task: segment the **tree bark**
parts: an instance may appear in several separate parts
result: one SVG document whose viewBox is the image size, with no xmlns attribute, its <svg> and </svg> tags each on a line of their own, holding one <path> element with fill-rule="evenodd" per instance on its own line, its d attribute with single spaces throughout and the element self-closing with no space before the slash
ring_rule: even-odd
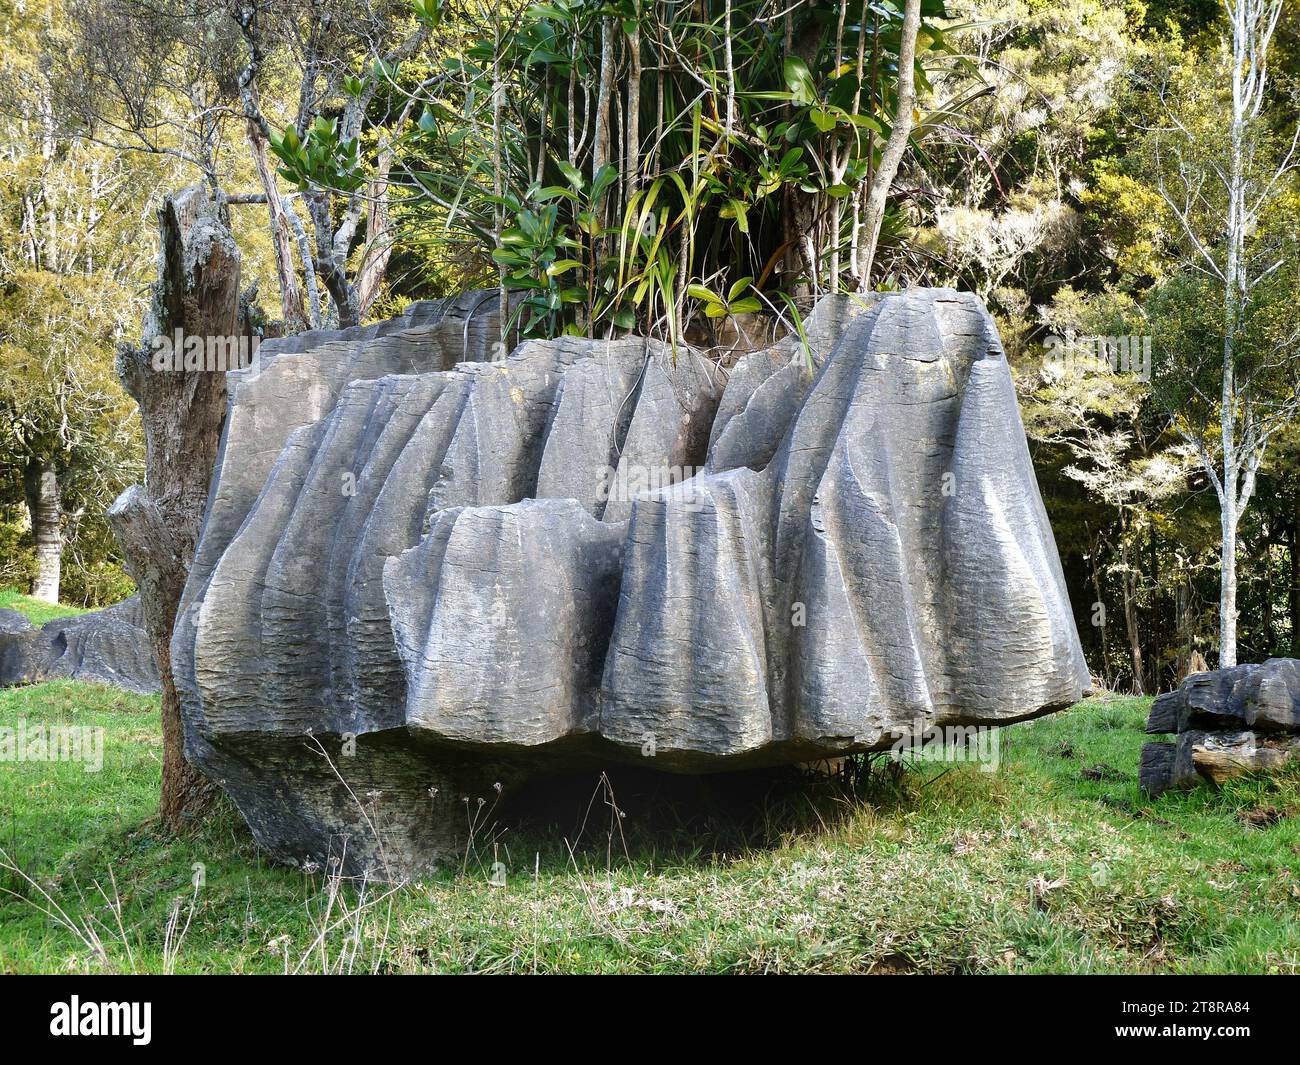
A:
<svg viewBox="0 0 1300 1065">
<path fill-rule="evenodd" d="M 347 278 L 344 264 L 340 261 L 335 248 L 333 224 L 328 193 L 323 190 L 314 189 L 304 194 L 304 200 L 313 223 L 316 251 L 315 270 L 330 296 L 336 311 L 338 328 L 343 329 L 358 325 L 359 319 L 356 296 Z"/>
<path fill-rule="evenodd" d="M 1137 596 L 1138 592 L 1137 573 L 1132 560 L 1133 551 L 1128 541 L 1129 529 L 1124 529 L 1122 534 L 1125 538 L 1121 551 L 1122 577 L 1121 583 L 1126 632 L 1133 678 L 1133 690 L 1135 695 L 1141 696 L 1145 694 L 1144 671 L 1137 611 Z"/>
<path fill-rule="evenodd" d="M 1092 615 L 1099 630 L 1101 668 L 1098 673 L 1107 689 L 1111 688 L 1109 667 L 1106 613 L 1101 581 L 1101 573 L 1099 563 L 1100 538 L 1090 538 L 1089 555 L 1091 577 L 1095 598 L 1092 611 Z"/>
<path fill-rule="evenodd" d="M 610 119 L 610 109 L 614 78 L 614 20 L 606 15 L 601 21 L 601 65 L 599 76 L 591 172 L 593 181 L 600 170 L 610 159 L 612 125 Z"/>
<path fill-rule="evenodd" d="M 1292 510 L 1288 532 L 1288 547 L 1290 570 L 1289 603 L 1290 633 L 1290 653 L 1292 657 L 1300 657 L 1300 492 L 1297 492 L 1292 504 Z"/>
<path fill-rule="evenodd" d="M 24 489 L 34 537 L 37 571 L 31 593 L 34 598 L 51 603 L 58 603 L 60 587 L 62 543 L 61 532 L 61 504 L 59 487 L 53 461 L 33 458 L 29 459 L 24 469 Z"/>
<path fill-rule="evenodd" d="M 1175 666 L 1174 685 L 1179 684 L 1191 671 L 1191 663 L 1193 650 L 1190 602 L 1191 591 L 1185 579 L 1181 578 L 1175 590 L 1175 604 L 1177 648 Z"/>
<path fill-rule="evenodd" d="M 630 65 L 628 86 L 626 134 L 626 166 L 624 203 L 630 205 L 639 188 L 640 156 L 640 97 L 642 72 L 641 51 L 641 40 L 639 23 L 628 35 L 627 45 Z"/>
<path fill-rule="evenodd" d="M 1248 546 L 1248 551 L 1259 550 L 1258 556 L 1265 561 L 1265 571 L 1266 578 L 1259 590 L 1259 632 L 1251 642 L 1254 646 L 1263 648 L 1265 658 L 1274 656 L 1275 650 L 1274 625 L 1274 614 L 1275 600 L 1272 581 L 1268 579 L 1271 570 L 1272 550 L 1274 546 L 1281 546 L 1277 539 L 1274 524 L 1270 517 L 1262 530 L 1257 546 Z"/>
<path fill-rule="evenodd" d="M 376 174 L 370 184 L 367 208 L 366 236 L 367 250 L 355 282 L 359 319 L 363 321 L 382 288 L 393 246 L 388 209 L 389 181 L 394 152 L 390 139 L 385 139 L 380 151 Z"/>
<path fill-rule="evenodd" d="M 159 213 L 160 234 L 159 277 L 140 346 L 119 349 L 117 374 L 139 405 L 145 437 L 145 485 L 131 487 L 116 500 L 108 515 L 140 594 L 162 684 L 163 761 L 160 812 L 164 824 L 174 831 L 205 811 L 216 790 L 185 758 L 183 728 L 171 666 L 170 644 L 177 608 L 198 539 L 225 414 L 226 384 L 224 372 L 168 368 L 154 365 L 154 338 L 171 337 L 178 328 L 187 337 L 231 337 L 241 334 L 239 302 L 240 256 L 209 195 L 200 185 L 169 196 Z"/>
<path fill-rule="evenodd" d="M 1237 665 L 1237 576 L 1236 565 L 1238 522 L 1235 494 L 1230 490 L 1225 495 L 1221 508 L 1221 528 L 1220 627 L 1219 669 Z"/>
<path fill-rule="evenodd" d="M 872 179 L 864 209 L 858 256 L 860 273 L 859 290 L 864 293 L 870 290 L 871 277 L 888 195 L 909 141 L 913 125 L 913 112 L 916 100 L 914 71 L 917 39 L 920 21 L 920 0 L 906 0 L 898 60 L 897 103 L 892 127 L 879 166 Z"/>
<path fill-rule="evenodd" d="M 1133 676 L 1133 690 L 1135 695 L 1140 696 L 1145 695 L 1144 667 L 1137 613 L 1136 594 L 1133 577 L 1126 572 L 1123 583 L 1125 623 L 1129 643 L 1130 659 Z"/>
<path fill-rule="evenodd" d="M 267 202 L 268 215 L 281 301 L 281 309 L 285 335 L 291 335 L 309 329 L 309 321 L 303 309 L 303 293 L 298 281 L 294 265 L 294 250 L 290 224 L 276 184 L 274 171 L 268 158 L 267 143 L 259 126 L 250 117 L 246 129 L 249 146 Z"/>
</svg>

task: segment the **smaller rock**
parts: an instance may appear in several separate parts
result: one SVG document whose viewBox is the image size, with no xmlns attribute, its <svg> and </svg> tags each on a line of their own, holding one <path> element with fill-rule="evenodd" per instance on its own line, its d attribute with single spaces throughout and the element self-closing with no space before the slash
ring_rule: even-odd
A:
<svg viewBox="0 0 1300 1065">
<path fill-rule="evenodd" d="M 38 652 L 40 645 L 38 630 L 34 629 L 26 617 L 16 610 L 0 609 L 0 687 L 33 682 L 38 676 L 42 657 Z"/>
<path fill-rule="evenodd" d="M 1216 784 L 1220 784 L 1229 779 L 1252 772 L 1277 770 L 1300 754 L 1300 737 L 1278 738 L 1267 738 L 1250 731 L 1233 733 L 1204 733 L 1199 741 L 1190 743 L 1188 752 L 1192 765 L 1199 776 Z"/>
<path fill-rule="evenodd" d="M 114 685 L 140 694 L 158 693 L 160 684 L 138 596 L 102 610 L 54 619 L 38 629 L 31 626 L 25 617 L 13 610 L 0 610 L 0 686 L 35 683 L 58 677 Z"/>
<path fill-rule="evenodd" d="M 1170 788 L 1173 777 L 1176 748 L 1173 743 L 1165 742 L 1147 743 L 1141 750 L 1138 778 L 1140 789 L 1150 797 L 1157 796 Z"/>
<path fill-rule="evenodd" d="M 1152 734 L 1177 733 L 1175 742 L 1148 743 L 1142 751 L 1138 784 L 1151 797 L 1174 788 L 1187 788 L 1206 781 L 1216 784 L 1247 773 L 1275 771 L 1300 757 L 1300 659 L 1271 659 L 1261 664 L 1247 664 L 1188 676 L 1177 690 L 1156 698 L 1145 730 Z"/>
</svg>

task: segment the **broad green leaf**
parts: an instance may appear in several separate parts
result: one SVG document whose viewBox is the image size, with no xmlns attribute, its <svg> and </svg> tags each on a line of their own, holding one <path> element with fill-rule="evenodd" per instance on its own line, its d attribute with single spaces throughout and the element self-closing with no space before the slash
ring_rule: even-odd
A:
<svg viewBox="0 0 1300 1065">
<path fill-rule="evenodd" d="M 742 293 L 754 280 L 752 276 L 747 276 L 739 279 L 732 285 L 728 293 L 727 302 L 729 303 Z"/>
<path fill-rule="evenodd" d="M 574 165 L 566 160 L 558 160 L 557 167 L 575 190 L 582 191 L 585 184 L 582 174 Z"/>
<path fill-rule="evenodd" d="M 815 83 L 812 74 L 807 65 L 803 60 L 797 57 L 786 57 L 784 64 L 784 75 L 786 86 L 791 92 L 796 102 L 807 105 L 814 103 L 816 99 Z"/>
</svg>

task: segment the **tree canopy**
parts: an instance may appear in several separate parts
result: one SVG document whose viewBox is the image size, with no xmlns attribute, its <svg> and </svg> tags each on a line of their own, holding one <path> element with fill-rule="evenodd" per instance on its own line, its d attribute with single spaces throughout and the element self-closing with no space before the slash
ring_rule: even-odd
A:
<svg viewBox="0 0 1300 1065">
<path fill-rule="evenodd" d="M 0 65 L 16 92 L 2 114 L 0 232 L 0 501 L 8 582 L 31 580 L 37 561 L 29 468 L 53 472 L 61 543 L 79 557 L 64 576 L 63 595 L 99 603 L 123 590 L 101 511 L 140 462 L 133 408 L 113 379 L 113 348 L 137 337 L 157 254 L 153 215 L 166 192 L 196 181 L 208 187 L 239 245 L 246 304 L 265 334 L 382 319 L 414 300 L 478 287 L 516 292 L 506 332 L 521 336 L 645 334 L 713 349 L 724 368 L 746 335 L 794 330 L 820 293 L 943 284 L 977 292 L 995 314 L 1016 373 L 1025 423 L 1093 671 L 1108 684 L 1154 691 L 1223 650 L 1225 574 L 1234 569 L 1240 658 L 1300 651 L 1300 500 L 1294 470 L 1300 191 L 1294 166 L 1300 78 L 1300 13 L 1264 0 L 966 0 L 794 2 L 767 0 L 268 0 L 0 1 Z M 1256 60 L 1237 50 L 1244 26 L 1256 35 Z M 1147 352 L 1150 373 L 1111 355 Z M 1234 70 L 1245 98 L 1234 125 Z"/>
</svg>

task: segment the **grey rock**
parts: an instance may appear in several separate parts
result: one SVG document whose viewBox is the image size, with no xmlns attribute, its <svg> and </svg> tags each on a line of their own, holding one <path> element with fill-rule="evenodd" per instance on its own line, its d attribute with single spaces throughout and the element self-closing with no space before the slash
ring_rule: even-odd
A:
<svg viewBox="0 0 1300 1065">
<path fill-rule="evenodd" d="M 16 634 L 25 632 L 31 628 L 31 624 L 25 616 L 16 610 L 5 608 L 0 608 L 0 635 Z"/>
<path fill-rule="evenodd" d="M 758 752 L 779 737 L 768 698 L 766 637 L 763 598 L 767 586 L 762 481 L 750 470 L 702 477 L 635 503 L 628 530 L 619 606 L 606 657 L 599 730 L 604 738 L 632 750 L 653 749 L 658 766 L 673 767 L 707 763 Z"/>
<path fill-rule="evenodd" d="M 196 623 L 214 570 L 245 522 L 294 432 L 316 424 L 333 410 L 343 389 L 352 382 L 394 374 L 442 370 L 465 361 L 484 362 L 495 356 L 501 328 L 495 292 L 477 292 L 441 301 L 414 303 L 402 317 L 384 323 L 336 332 L 315 331 L 262 343 L 252 366 L 227 374 L 228 411 L 204 520 L 204 527 L 177 617 L 173 665 L 181 704 L 189 714 L 202 714 L 193 656 Z"/>
<path fill-rule="evenodd" d="M 796 332 L 769 348 L 744 354 L 730 373 L 711 431 L 708 461 L 709 471 L 723 471 L 744 466 L 759 470 L 768 463 L 798 410 L 814 376 L 829 357 L 853 318 L 870 310 L 879 297 L 874 294 L 865 296 L 839 295 L 822 298 L 803 324 L 803 338 Z"/>
<path fill-rule="evenodd" d="M 1150 733 L 1183 732 L 1190 728 L 1219 729 L 1247 728 L 1268 731 L 1300 731 L 1300 659 L 1271 659 L 1261 664 L 1249 664 L 1189 675 L 1175 691 L 1163 694 L 1154 701 L 1147 728 Z"/>
<path fill-rule="evenodd" d="M 158 693 L 160 684 L 139 598 L 135 596 L 102 610 L 55 619 L 36 630 L 17 611 L 0 611 L 0 685 L 35 683 L 51 679 L 64 678 L 111 685 L 142 694 Z"/>
<path fill-rule="evenodd" d="M 1172 788 L 1186 788 L 1204 780 L 1216 783 L 1244 773 L 1276 769 L 1300 753 L 1300 659 L 1269 659 L 1263 663 L 1248 664 L 1189 675 L 1176 690 L 1155 698 L 1145 731 L 1152 734 L 1177 733 L 1175 743 L 1147 744 L 1143 752 L 1138 784 L 1152 797 Z"/>
<path fill-rule="evenodd" d="M 0 685 L 5 686 L 36 682 L 49 657 L 49 649 L 39 638 L 39 634 L 24 615 L 17 611 L 9 609 L 0 609 Z M 46 653 L 41 655 L 42 648 Z"/>
<path fill-rule="evenodd" d="M 597 712 L 605 634 L 613 621 L 618 594 L 623 528 L 591 518 L 574 500 L 532 500 L 501 507 L 468 507 L 441 511 L 422 543 L 387 562 L 384 572 L 385 592 L 408 685 L 405 722 L 434 738 L 473 744 L 532 746 L 553 742 L 592 728 Z"/>
<path fill-rule="evenodd" d="M 1219 785 L 1233 778 L 1255 773 L 1274 772 L 1300 759 L 1300 736 L 1273 733 L 1265 734 L 1249 730 L 1227 731 L 1189 730 L 1178 734 L 1174 743 L 1147 743 L 1142 750 L 1139 768 L 1139 787 L 1152 799 L 1169 790 L 1187 790 L 1204 783 Z"/>
<path fill-rule="evenodd" d="M 675 354 L 659 345 L 650 344 L 638 387 L 630 399 L 635 404 L 613 468 L 613 485 L 631 487 L 632 491 L 618 490 L 608 498 L 601 517 L 606 521 L 622 521 L 630 516 L 638 483 L 673 484 L 691 477 L 697 467 L 702 468 L 706 458 L 710 428 L 722 388 L 712 364 L 687 349 Z"/>
<path fill-rule="evenodd" d="M 609 471 L 615 468 L 623 451 L 634 412 L 639 409 L 638 395 L 648 356 L 664 354 L 659 346 L 632 339 L 613 341 L 566 341 L 583 347 L 585 355 L 568 366 L 557 385 L 545 432 L 546 444 L 540 461 L 536 494 L 538 498 L 574 498 L 594 517 L 603 517 L 608 503 Z"/>
<path fill-rule="evenodd" d="M 1138 775 L 1139 787 L 1149 796 L 1154 797 L 1172 788 L 1175 775 L 1177 748 L 1174 743 L 1166 742 L 1145 743 L 1140 754 Z"/>
<path fill-rule="evenodd" d="M 525 342 L 505 360 L 450 363 L 446 348 L 475 319 L 463 302 L 457 318 L 418 306 L 396 323 L 284 340 L 234 383 L 208 515 L 172 648 L 191 758 L 224 784 L 265 846 L 282 858 L 323 863 L 333 856 L 377 875 L 412 876 L 456 850 L 465 810 L 444 805 L 449 790 L 483 797 L 539 772 L 625 758 L 680 772 L 764 765 L 887 748 L 918 727 L 1003 724 L 1072 704 L 1090 687 L 1054 544 L 1036 486 L 1004 354 L 988 314 L 974 297 L 942 289 L 822 301 L 806 321 L 807 351 L 795 336 L 743 357 L 728 379 L 699 353 L 642 339 Z"/>
</svg>

